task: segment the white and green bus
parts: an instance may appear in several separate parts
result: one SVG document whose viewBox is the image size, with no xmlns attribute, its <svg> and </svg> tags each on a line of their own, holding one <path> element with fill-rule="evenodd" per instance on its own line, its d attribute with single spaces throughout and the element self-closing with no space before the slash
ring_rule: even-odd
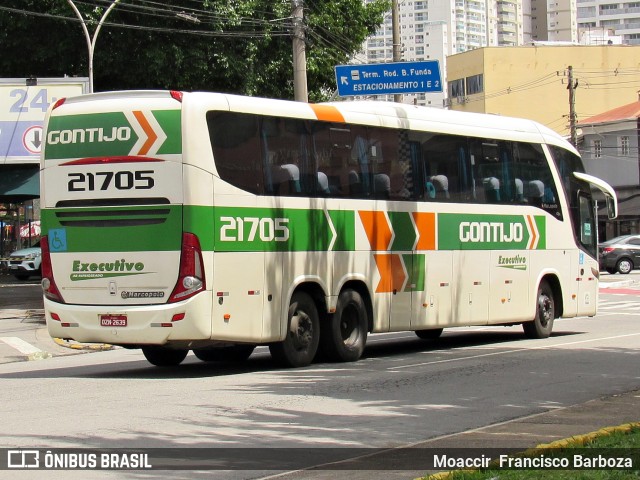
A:
<svg viewBox="0 0 640 480">
<path fill-rule="evenodd" d="M 268 345 L 273 357 L 285 366 L 307 366 L 318 354 L 330 361 L 355 361 L 362 355 L 369 332 L 413 331 L 422 339 L 436 339 L 445 327 L 522 324 L 527 337 L 548 338 L 557 317 L 595 316 L 598 291 L 597 233 L 592 186 L 604 191 L 611 217 L 617 212 L 615 193 L 608 184 L 586 174 L 577 151 L 556 133 L 532 121 L 380 102 L 306 103 L 208 93 L 130 91 L 94 94 L 58 101 L 48 113 L 41 167 L 44 302 L 49 332 L 53 337 L 139 348 L 153 365 L 178 365 L 191 349 L 201 361 L 245 361 L 257 345 Z"/>
</svg>

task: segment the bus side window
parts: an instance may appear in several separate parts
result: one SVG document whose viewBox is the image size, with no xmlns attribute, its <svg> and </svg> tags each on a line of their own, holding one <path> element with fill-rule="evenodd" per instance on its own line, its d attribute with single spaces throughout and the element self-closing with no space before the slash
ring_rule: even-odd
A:
<svg viewBox="0 0 640 480">
<path fill-rule="evenodd" d="M 264 194 L 263 171 L 261 144 L 258 128 L 258 117 L 254 115 L 231 112 L 209 111 L 206 116 L 209 132 L 210 140 L 217 172 L 220 178 L 241 189 L 254 194 Z"/>
<path fill-rule="evenodd" d="M 516 195 L 515 201 L 522 202 L 541 208 L 559 219 L 563 217 L 557 197 L 557 191 L 545 153 L 540 145 L 521 142 L 514 142 L 512 167 L 516 180 L 521 180 L 523 184 L 524 200 L 521 199 Z"/>
</svg>

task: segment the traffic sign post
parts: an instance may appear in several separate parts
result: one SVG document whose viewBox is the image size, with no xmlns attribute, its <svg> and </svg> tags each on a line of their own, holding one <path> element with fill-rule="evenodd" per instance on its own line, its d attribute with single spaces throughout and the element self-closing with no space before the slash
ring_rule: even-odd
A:
<svg viewBox="0 0 640 480">
<path fill-rule="evenodd" d="M 350 65 L 335 66 L 335 73 L 339 96 L 357 96 L 438 92 L 442 92 L 442 83 L 438 61 L 424 61 L 420 62 L 400 62 L 376 64 Z"/>
<path fill-rule="evenodd" d="M 14 79 L 0 79 L 0 164 L 38 164 L 43 140 L 43 125 L 47 109 L 60 98 L 81 95 L 87 92 L 88 79 L 84 78 L 66 78 Z"/>
</svg>

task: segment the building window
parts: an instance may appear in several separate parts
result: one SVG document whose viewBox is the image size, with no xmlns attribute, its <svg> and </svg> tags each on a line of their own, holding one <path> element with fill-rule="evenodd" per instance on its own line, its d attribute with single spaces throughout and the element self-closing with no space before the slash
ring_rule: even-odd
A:
<svg viewBox="0 0 640 480">
<path fill-rule="evenodd" d="M 467 77 L 466 80 L 467 94 L 475 94 L 483 92 L 483 74 L 479 74 L 473 76 Z"/>
<path fill-rule="evenodd" d="M 600 140 L 594 140 L 593 143 L 593 157 L 596 158 L 601 158 L 602 156 L 602 141 Z"/>
<path fill-rule="evenodd" d="M 465 93 L 464 92 L 464 85 L 465 79 L 454 80 L 450 81 L 448 85 L 449 91 L 449 97 L 452 98 L 459 97 L 463 97 Z"/>
<path fill-rule="evenodd" d="M 628 156 L 630 152 L 630 149 L 629 136 L 621 136 L 620 139 L 620 154 L 623 156 Z"/>
</svg>

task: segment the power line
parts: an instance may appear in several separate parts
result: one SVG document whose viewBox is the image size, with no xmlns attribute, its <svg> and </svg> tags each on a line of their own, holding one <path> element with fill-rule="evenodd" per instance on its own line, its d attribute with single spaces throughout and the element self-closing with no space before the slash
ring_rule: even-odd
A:
<svg viewBox="0 0 640 480">
<path fill-rule="evenodd" d="M 253 38 L 277 36 L 291 36 L 288 26 L 284 29 L 266 30 L 254 30 L 256 31 L 242 30 L 237 31 L 231 30 L 227 31 L 223 30 L 199 30 L 180 28 L 158 27 L 126 24 L 122 23 L 104 22 L 104 26 L 137 30 L 151 31 L 165 33 L 175 33 L 193 35 L 197 35 L 207 37 L 230 37 Z M 77 23 L 81 21 L 76 18 L 40 12 L 36 12 L 8 7 L 0 6 L 0 10 L 8 11 L 14 13 L 30 16 L 34 16 Z"/>
</svg>

